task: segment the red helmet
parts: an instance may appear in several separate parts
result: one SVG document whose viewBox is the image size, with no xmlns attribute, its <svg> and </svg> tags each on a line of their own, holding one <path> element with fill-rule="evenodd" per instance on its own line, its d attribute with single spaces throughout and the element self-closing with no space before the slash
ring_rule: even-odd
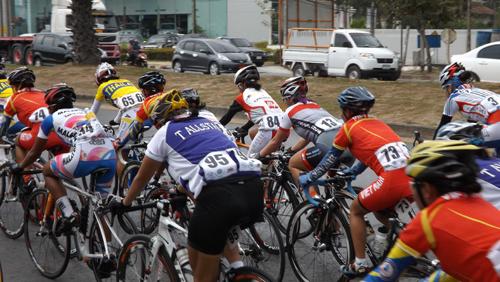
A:
<svg viewBox="0 0 500 282">
<path fill-rule="evenodd" d="M 64 83 L 60 83 L 55 85 L 47 90 L 46 89 L 45 96 L 44 96 L 46 104 L 50 106 L 54 105 L 58 105 L 70 102 L 72 103 L 76 101 L 76 95 L 73 88 Z"/>
</svg>

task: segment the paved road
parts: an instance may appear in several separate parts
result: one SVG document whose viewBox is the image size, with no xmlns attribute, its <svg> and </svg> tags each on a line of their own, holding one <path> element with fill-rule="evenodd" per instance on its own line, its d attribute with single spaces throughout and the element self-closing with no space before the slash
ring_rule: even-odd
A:
<svg viewBox="0 0 500 282">
<path fill-rule="evenodd" d="M 28 255 L 23 237 L 16 240 L 11 240 L 0 233 L 0 259 L 3 268 L 5 281 L 52 281 L 42 277 L 34 267 Z M 57 281 L 93 281 L 94 277 L 90 269 L 81 262 L 72 259 L 66 271 Z M 358 177 L 354 184 L 360 186 L 365 186 L 374 179 L 373 173 L 369 171 Z M 98 115 L 103 122 L 107 122 L 113 118 L 113 112 L 105 107 Z M 296 281 L 295 277 L 286 258 L 286 268 L 284 281 Z M 338 265 L 332 265 L 335 273 L 334 276 L 338 275 Z M 332 281 L 331 276 L 321 280 L 328 281 Z M 290 143 L 296 140 L 296 136 L 292 136 Z"/>
</svg>

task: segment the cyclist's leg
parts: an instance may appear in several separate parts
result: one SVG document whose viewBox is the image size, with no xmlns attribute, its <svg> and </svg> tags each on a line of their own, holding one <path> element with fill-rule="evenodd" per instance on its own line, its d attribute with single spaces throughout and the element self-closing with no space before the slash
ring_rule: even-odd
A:
<svg viewBox="0 0 500 282">
<path fill-rule="evenodd" d="M 120 139 L 121 140 L 125 140 L 128 135 L 134 120 L 135 120 L 136 114 L 138 107 L 134 107 L 124 111 L 121 115 L 120 125 L 116 134 L 116 137 Z M 121 162 L 117 162 L 117 175 L 120 179 L 122 173 L 125 165 Z M 125 160 L 127 159 L 127 155 L 123 156 Z M 123 150 L 123 154 L 125 154 L 124 150 Z"/>
<path fill-rule="evenodd" d="M 419 280 L 419 282 L 457 282 L 460 281 L 456 279 L 444 272 L 443 270 L 439 269 L 429 276 L 429 277 Z"/>
<path fill-rule="evenodd" d="M 26 127 L 24 124 L 19 121 L 15 122 L 10 124 L 12 125 L 8 128 L 7 133 L 7 135 L 14 135 L 21 131 L 22 129 Z"/>
<path fill-rule="evenodd" d="M 355 251 L 355 255 L 358 266 L 366 266 L 365 255 L 366 233 L 366 225 L 364 217 L 367 213 L 381 211 L 392 208 L 403 198 L 407 197 L 411 197 L 411 191 L 409 187 L 409 179 L 405 174 L 403 169 L 382 173 L 376 181 L 362 191 L 353 203 L 350 210 L 350 218 L 351 232 Z"/>
<path fill-rule="evenodd" d="M 260 129 L 252 139 L 252 141 L 250 147 L 248 151 L 248 155 L 249 155 L 260 152 L 262 148 L 264 148 L 269 142 L 272 138 L 273 132 L 272 130 L 268 130 Z"/>
</svg>

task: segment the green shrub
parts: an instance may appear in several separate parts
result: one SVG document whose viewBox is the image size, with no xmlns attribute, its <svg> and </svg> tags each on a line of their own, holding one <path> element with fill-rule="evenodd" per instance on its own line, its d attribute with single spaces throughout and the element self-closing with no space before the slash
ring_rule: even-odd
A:
<svg viewBox="0 0 500 282">
<path fill-rule="evenodd" d="M 268 42 L 266 41 L 259 41 L 261 42 L 257 42 L 254 44 L 256 48 L 263 50 L 264 50 L 268 51 L 266 50 L 267 48 Z"/>
</svg>

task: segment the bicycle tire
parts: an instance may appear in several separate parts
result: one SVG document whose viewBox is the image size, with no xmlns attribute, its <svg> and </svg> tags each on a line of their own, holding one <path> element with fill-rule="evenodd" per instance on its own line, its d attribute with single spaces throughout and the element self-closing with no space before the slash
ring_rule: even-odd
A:
<svg viewBox="0 0 500 282">
<path fill-rule="evenodd" d="M 306 224 L 307 230 L 312 230 L 317 227 L 308 225 L 318 224 L 318 220 L 323 217 L 326 218 L 328 210 L 315 207 L 307 202 L 302 202 L 294 213 L 287 229 L 286 240 L 286 245 L 288 257 L 293 271 L 299 281 L 323 281 L 327 280 L 332 281 L 336 278 L 331 276 L 335 273 L 338 273 L 338 266 L 334 267 L 338 262 L 333 250 L 333 244 L 332 239 L 327 232 L 318 240 L 312 233 L 305 237 L 297 236 L 301 230 L 301 225 Z M 352 247 L 352 240 L 350 240 L 347 246 L 350 254 Z M 310 219 L 315 216 L 316 220 Z M 336 213 L 332 213 L 334 217 Z"/>
<path fill-rule="evenodd" d="M 279 181 L 273 180 L 269 184 L 273 189 L 271 195 L 272 210 L 269 211 L 275 218 L 278 225 L 280 231 L 284 234 L 286 233 L 286 229 L 294 209 L 299 205 L 299 201 L 295 194 L 295 193 L 288 183 L 280 184 Z M 274 181 L 276 185 L 272 185 Z M 286 198 L 283 197 L 286 196 Z"/>
<path fill-rule="evenodd" d="M 96 219 L 94 218 L 91 225 L 90 229 L 89 242 L 89 254 L 104 254 L 104 247 L 103 243 L 104 241 L 102 235 L 99 230 L 98 224 Z M 119 242 L 116 242 L 110 231 L 109 236 L 110 237 L 105 240 L 113 260 L 111 261 L 116 271 L 117 263 L 116 259 L 122 247 Z M 97 281 L 102 281 L 100 270 L 101 265 L 104 261 L 101 259 L 91 259 L 89 262 L 92 270 Z M 114 229 L 114 230 L 123 242 L 123 239 L 131 234 L 135 234 L 137 232 L 130 233 L 125 230 L 125 234 L 118 232 L 121 230 Z M 111 228 L 113 228 L 114 220 L 109 218 L 109 216 L 113 217 L 112 213 L 108 213 L 102 216 L 108 216 L 108 221 L 110 222 Z M 133 224 L 125 213 L 122 217 L 118 217 L 118 222 L 121 219 L 125 219 L 129 221 L 129 224 Z M 122 223 L 119 223 L 120 227 L 122 226 Z M 136 230 L 136 228 L 134 227 L 131 229 Z"/>
<path fill-rule="evenodd" d="M 48 197 L 48 192 L 43 189 L 37 189 L 32 194 L 28 200 L 24 217 L 25 221 L 24 230 L 25 241 L 29 256 L 37 269 L 43 276 L 51 279 L 55 279 L 64 273 L 68 265 L 70 258 L 70 236 L 64 235 L 57 237 L 52 233 L 53 214 L 48 220 L 52 222 L 46 222 L 45 231 L 41 231 L 41 221 Z M 41 245 L 52 247 L 55 255 L 45 263 L 41 260 L 45 256 L 38 256 L 38 249 L 43 249 Z M 59 258 L 63 261 L 59 264 L 55 258 Z M 44 240 L 41 243 L 37 243 L 36 240 Z M 61 211 L 55 214 L 62 214 Z M 36 249 L 37 245 L 40 248 Z"/>
<path fill-rule="evenodd" d="M 119 180 L 118 183 L 118 195 L 122 197 L 125 197 L 131 182 L 137 173 L 141 165 L 141 161 L 131 160 L 125 165 Z"/>
<path fill-rule="evenodd" d="M 249 250 L 244 250 L 244 255 L 243 259 L 246 263 L 246 264 L 258 269 L 262 269 L 273 278 L 274 281 L 282 281 L 285 270 L 286 259 L 285 256 L 285 248 L 278 225 L 272 216 L 268 212 L 264 210 L 263 214 L 264 218 L 264 223 L 256 223 L 248 228 L 253 239 L 251 242 L 253 243 L 249 245 Z M 240 246 L 243 245 L 243 240 L 240 240 Z M 258 246 L 252 246 L 254 241 Z M 265 253 L 260 251 L 262 249 Z"/>
<path fill-rule="evenodd" d="M 270 282 L 275 281 L 266 273 L 258 269 L 251 267 L 245 266 L 236 269 L 232 269 L 229 274 L 228 272 L 225 277 L 226 281 L 235 282 L 245 282 L 249 281 L 264 282 Z"/>
<path fill-rule="evenodd" d="M 9 179 L 14 176 L 10 173 L 6 173 L 1 175 L 1 182 L 2 186 L 1 190 L 2 196 L 2 202 L 0 205 L 0 228 L 9 239 L 18 239 L 24 233 L 24 208 L 29 194 L 20 189 L 19 185 L 18 185 L 19 181 L 23 181 L 21 177 L 17 176 L 21 179 Z M 10 184 L 18 186 L 14 189 L 15 195 L 11 195 L 8 199 L 6 194 Z"/>
<path fill-rule="evenodd" d="M 119 261 L 117 272 L 117 281 L 145 281 L 145 277 L 146 273 L 155 273 L 155 270 L 150 270 L 146 271 L 146 267 L 151 254 L 150 251 L 151 241 L 150 237 L 143 235 L 135 235 L 126 241 L 120 253 L 118 261 Z M 162 269 L 171 281 L 180 282 L 180 279 L 174 265 L 173 261 L 169 256 L 164 247 L 161 247 L 157 255 L 160 263 L 162 264 Z M 136 262 L 140 260 L 138 271 L 126 271 L 132 269 L 130 260 Z M 132 273 L 136 273 L 139 277 L 131 277 Z M 126 273 L 131 273 L 130 276 Z M 133 256 L 137 254 L 137 257 Z M 137 278 L 137 280 L 133 279 Z"/>
</svg>

